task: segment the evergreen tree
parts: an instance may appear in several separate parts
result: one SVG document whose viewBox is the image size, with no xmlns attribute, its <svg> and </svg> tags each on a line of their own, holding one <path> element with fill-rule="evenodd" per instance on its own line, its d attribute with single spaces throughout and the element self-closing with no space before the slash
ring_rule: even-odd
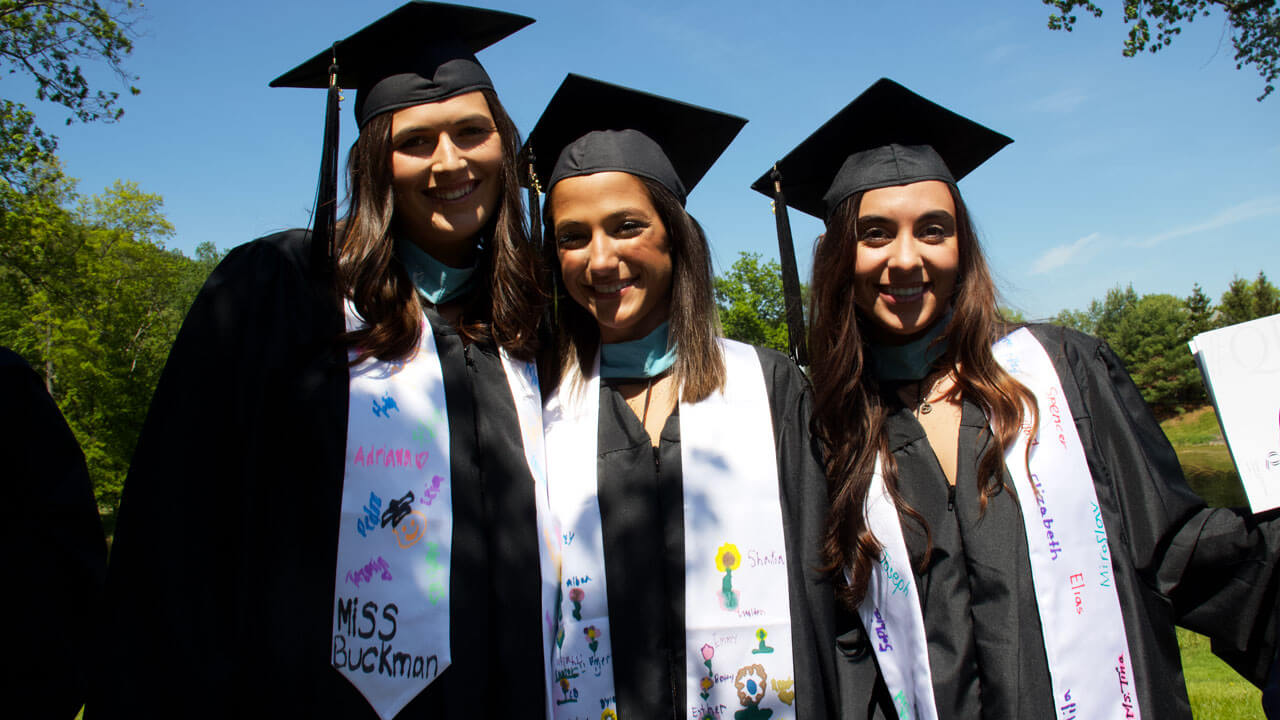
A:
<svg viewBox="0 0 1280 720">
<path fill-rule="evenodd" d="M 1256 279 L 1251 282 L 1235 276 L 1219 302 L 1217 321 L 1217 327 L 1223 327 L 1274 314 L 1280 311 L 1280 291 L 1269 281 L 1264 272 L 1260 271 Z"/>
<path fill-rule="evenodd" d="M 1191 294 L 1185 299 L 1184 304 L 1187 311 L 1186 324 L 1182 333 L 1183 340 L 1189 340 L 1198 334 L 1212 329 L 1213 325 L 1214 308 L 1209 297 L 1204 293 L 1199 283 L 1195 283 Z"/>
<path fill-rule="evenodd" d="M 1268 280 L 1264 272 L 1260 270 L 1258 275 L 1253 284 L 1253 309 L 1256 317 L 1266 317 L 1280 312 L 1280 290 Z"/>
</svg>

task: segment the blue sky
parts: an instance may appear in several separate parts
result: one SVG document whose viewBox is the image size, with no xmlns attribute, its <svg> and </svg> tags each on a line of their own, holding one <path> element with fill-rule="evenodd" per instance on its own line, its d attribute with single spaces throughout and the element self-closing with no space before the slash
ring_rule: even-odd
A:
<svg viewBox="0 0 1280 720">
<path fill-rule="evenodd" d="M 1125 33 L 1119 0 L 1103 0 L 1104 18 L 1082 17 L 1071 34 L 1046 29 L 1048 9 L 1037 0 L 776 3 L 754 0 L 537 2 L 493 0 L 484 5 L 534 16 L 538 23 L 480 54 L 513 118 L 527 132 L 566 73 L 576 72 L 737 114 L 751 121 L 689 199 L 689 209 L 708 230 L 719 273 L 744 250 L 778 257 L 770 202 L 747 188 L 764 170 L 877 78 L 889 76 L 927 97 L 1013 137 L 1016 142 L 960 183 L 1008 303 L 1035 319 L 1083 306 L 1113 286 L 1131 283 L 1138 293 L 1165 292 L 1185 296 L 1198 281 L 1216 301 L 1235 273 L 1251 279 L 1261 270 L 1280 282 L 1280 93 L 1258 104 L 1262 82 L 1252 69 L 1236 70 L 1221 14 L 1199 19 L 1161 53 L 1127 60 L 1120 52 Z M 321 0 L 226 0 L 216 3 L 155 0 L 144 8 L 134 54 L 127 64 L 143 94 L 125 100 L 120 123 L 64 126 L 58 108 L 36 106 L 42 123 L 60 136 L 60 157 L 85 194 L 98 192 L 119 177 L 160 195 L 178 234 L 168 244 L 187 252 L 207 240 L 224 250 L 275 230 L 308 224 L 319 155 L 323 101 L 320 91 L 267 88 L 267 81 L 393 8 L 398 3 Z M 808 276 L 813 238 L 823 229 L 818 221 L 791 211 L 802 276 Z M 343 107 L 343 152 L 354 138 L 350 92 Z M 4 96 L 27 100 L 18 81 L 7 75 Z M 90 73 L 109 88 L 114 77 Z"/>
</svg>

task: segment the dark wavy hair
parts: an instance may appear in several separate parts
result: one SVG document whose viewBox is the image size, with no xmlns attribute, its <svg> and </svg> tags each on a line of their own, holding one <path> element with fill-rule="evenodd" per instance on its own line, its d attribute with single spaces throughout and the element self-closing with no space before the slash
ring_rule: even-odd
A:
<svg viewBox="0 0 1280 720">
<path fill-rule="evenodd" d="M 342 336 L 346 344 L 360 349 L 357 363 L 371 356 L 388 361 L 408 356 L 420 342 L 422 305 L 417 292 L 394 248 L 392 230 L 395 213 L 391 163 L 392 112 L 371 118 L 350 150 L 348 162 L 349 209 L 339 226 L 335 278 L 336 290 L 351 301 L 368 326 Z M 538 326 L 546 301 L 541 260 L 530 239 L 518 183 L 519 132 L 491 89 L 482 89 L 504 149 L 500 180 L 499 207 L 483 231 L 474 280 L 476 290 L 468 295 L 455 326 L 466 343 L 494 343 L 520 359 L 533 359 L 538 347 Z"/>
<path fill-rule="evenodd" d="M 709 248 L 704 231 L 671 191 L 656 181 L 634 175 L 643 184 L 667 233 L 673 269 L 670 308 L 670 338 L 680 349 L 673 369 L 681 400 L 697 403 L 725 385 L 725 368 L 719 342 L 719 323 L 713 299 L 713 278 Z M 599 327 L 594 317 L 567 294 L 559 265 L 550 198 L 553 188 L 549 189 L 544 218 L 545 260 L 551 271 L 554 299 L 553 324 L 557 329 L 551 356 L 546 361 L 541 383 L 545 393 L 555 388 L 575 361 L 584 374 L 591 368 L 600 342 Z"/>
<path fill-rule="evenodd" d="M 862 195 L 860 191 L 842 203 L 827 222 L 827 231 L 815 246 L 810 312 L 811 373 L 815 402 L 812 428 L 823 446 L 831 501 L 823 547 L 827 573 L 849 568 L 850 582 L 840 593 L 850 609 L 855 609 L 865 597 L 870 570 L 881 554 L 882 545 L 867 526 L 864 510 L 877 456 L 881 458 L 885 486 L 903 518 L 919 524 L 925 532 L 931 553 L 931 534 L 922 516 L 899 496 L 897 466 L 888 448 L 885 420 L 895 401 L 888 389 L 882 389 L 867 367 L 868 324 L 875 322 L 855 306 L 852 283 L 857 250 L 857 221 Z M 956 210 L 959 267 L 952 300 L 953 314 L 943 333 L 947 348 L 935 366 L 956 368 L 957 382 L 947 395 L 951 398 L 966 397 L 977 401 L 987 414 L 995 435 L 980 457 L 977 480 L 981 507 L 1003 487 L 1004 451 L 1013 444 L 1024 418 L 1023 407 L 1030 408 L 1032 428 L 1038 423 L 1034 396 L 996 362 L 991 349 L 994 342 L 1017 327 L 1004 321 L 998 310 L 996 289 L 968 212 L 956 187 L 948 185 Z"/>
</svg>

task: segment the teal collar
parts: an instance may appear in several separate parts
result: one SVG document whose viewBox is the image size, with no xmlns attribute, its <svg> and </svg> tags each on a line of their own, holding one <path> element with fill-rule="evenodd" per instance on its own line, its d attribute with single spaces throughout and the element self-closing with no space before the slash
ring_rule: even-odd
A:
<svg viewBox="0 0 1280 720">
<path fill-rule="evenodd" d="M 437 306 L 447 303 L 465 294 L 470 287 L 470 282 L 475 270 L 475 265 L 464 268 L 454 268 L 441 263 L 414 243 L 408 240 L 398 239 L 396 243 L 396 249 L 415 287 L 428 301 Z"/>
<path fill-rule="evenodd" d="M 945 339 L 935 343 L 947 326 L 952 315 L 949 311 L 924 335 L 908 343 L 901 345 L 886 345 L 873 343 L 868 346 L 872 371 L 878 380 L 886 381 L 917 381 L 923 379 L 931 370 L 935 361 L 944 354 L 947 344 Z"/>
<path fill-rule="evenodd" d="M 642 338 L 630 341 L 601 344 L 600 376 L 605 379 L 618 378 L 647 378 L 661 375 L 675 363 L 678 349 L 673 345 L 668 348 L 669 322 L 664 322 L 649 334 Z"/>
</svg>

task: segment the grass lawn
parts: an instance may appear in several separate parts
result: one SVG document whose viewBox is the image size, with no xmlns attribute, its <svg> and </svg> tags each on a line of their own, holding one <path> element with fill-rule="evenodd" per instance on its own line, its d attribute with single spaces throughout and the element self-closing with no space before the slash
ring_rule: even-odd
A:
<svg viewBox="0 0 1280 720">
<path fill-rule="evenodd" d="M 1209 720 L 1239 720 L 1264 718 L 1260 702 L 1260 691 L 1211 653 L 1208 638 L 1178 627 L 1177 632 L 1186 683 L 1194 717 Z"/>
<path fill-rule="evenodd" d="M 1245 506 L 1247 501 L 1229 452 L 1223 442 L 1219 425 L 1211 407 L 1205 407 L 1166 421 L 1160 425 L 1173 445 L 1189 483 L 1211 506 L 1222 507 Z M 1194 717 L 1209 720 L 1263 719 L 1259 690 L 1211 653 L 1209 639 L 1179 627 L 1177 631 L 1184 673 Z"/>
<path fill-rule="evenodd" d="M 1161 426 L 1169 440 L 1176 446 L 1218 444 L 1223 444 L 1221 429 L 1212 406 L 1207 406 L 1187 412 L 1163 422 Z"/>
</svg>

